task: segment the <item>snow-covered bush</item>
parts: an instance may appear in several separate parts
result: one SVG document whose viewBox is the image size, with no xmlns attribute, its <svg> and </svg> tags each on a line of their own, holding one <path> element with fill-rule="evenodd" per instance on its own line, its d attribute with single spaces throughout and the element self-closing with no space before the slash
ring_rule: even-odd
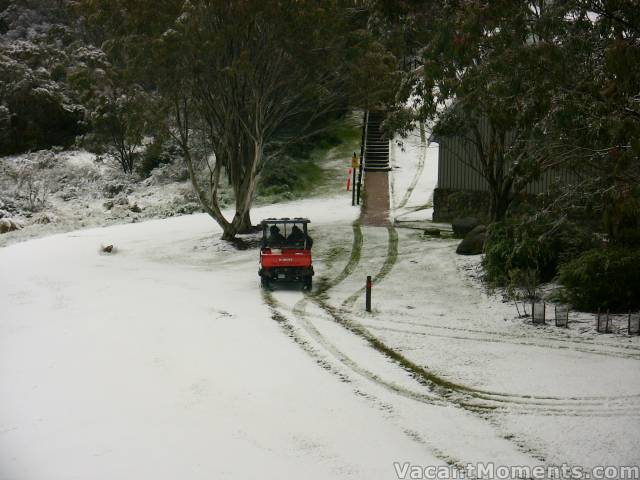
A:
<svg viewBox="0 0 640 480">
<path fill-rule="evenodd" d="M 103 191 L 104 195 L 108 198 L 113 198 L 122 193 L 126 193 L 130 192 L 130 186 L 125 182 L 121 180 L 115 180 L 108 181 L 104 186 Z"/>
<path fill-rule="evenodd" d="M 0 44 L 0 127 L 0 135 L 8 140 L 1 143 L 0 154 L 16 153 L 30 149 L 44 148 L 54 145 L 69 145 L 81 131 L 80 123 L 83 115 L 83 108 L 74 101 L 65 85 L 59 81 L 54 80 L 51 75 L 56 63 L 50 60 L 57 55 L 46 48 L 37 46 L 24 41 L 17 41 L 11 44 Z"/>
<path fill-rule="evenodd" d="M 32 223 L 36 224 L 45 225 L 56 222 L 56 216 L 48 212 L 42 212 L 36 215 L 35 215 L 33 219 L 32 218 Z"/>
<path fill-rule="evenodd" d="M 189 176 L 186 166 L 180 159 L 169 163 L 163 164 L 153 169 L 149 178 L 152 184 L 162 184 L 175 181 L 182 182 L 188 180 Z"/>
<path fill-rule="evenodd" d="M 146 146 L 144 153 L 138 166 L 138 173 L 142 178 L 146 178 L 150 176 L 153 170 L 161 166 L 175 162 L 181 162 L 181 157 L 179 147 L 171 140 L 162 138 L 161 136 L 156 136 L 151 143 Z M 183 165 L 182 171 L 184 174 L 182 180 L 186 180 L 188 173 Z"/>
</svg>

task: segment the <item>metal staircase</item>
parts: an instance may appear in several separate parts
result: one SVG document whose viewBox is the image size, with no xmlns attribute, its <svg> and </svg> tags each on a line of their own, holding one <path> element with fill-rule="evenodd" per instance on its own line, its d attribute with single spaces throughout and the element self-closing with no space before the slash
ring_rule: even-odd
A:
<svg viewBox="0 0 640 480">
<path fill-rule="evenodd" d="M 371 171 L 381 171 L 385 172 L 391 170 L 389 163 L 389 142 L 383 138 L 380 128 L 382 122 L 384 118 L 384 113 L 379 111 L 369 111 L 366 116 L 364 140 L 364 170 L 368 172 Z"/>
</svg>

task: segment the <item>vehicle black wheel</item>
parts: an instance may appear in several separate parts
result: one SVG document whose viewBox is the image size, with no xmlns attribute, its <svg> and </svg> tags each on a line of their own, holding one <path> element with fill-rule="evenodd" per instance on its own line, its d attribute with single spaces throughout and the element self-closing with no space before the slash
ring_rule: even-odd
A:
<svg viewBox="0 0 640 480">
<path fill-rule="evenodd" d="M 303 281 L 303 288 L 310 291 L 312 288 L 312 276 L 306 276 Z"/>
<path fill-rule="evenodd" d="M 261 276 L 261 287 L 265 289 L 268 289 L 270 286 L 270 282 L 269 278 L 265 276 Z"/>
</svg>

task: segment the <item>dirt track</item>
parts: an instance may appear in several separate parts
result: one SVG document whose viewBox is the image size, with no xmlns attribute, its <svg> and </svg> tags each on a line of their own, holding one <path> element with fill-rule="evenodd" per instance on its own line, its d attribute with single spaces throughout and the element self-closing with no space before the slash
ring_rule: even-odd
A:
<svg viewBox="0 0 640 480">
<path fill-rule="evenodd" d="M 390 205 L 388 172 L 367 172 L 365 176 L 365 180 L 364 184 L 366 197 L 362 209 L 360 221 L 363 225 L 374 226 L 386 226 L 390 225 L 389 216 Z"/>
</svg>

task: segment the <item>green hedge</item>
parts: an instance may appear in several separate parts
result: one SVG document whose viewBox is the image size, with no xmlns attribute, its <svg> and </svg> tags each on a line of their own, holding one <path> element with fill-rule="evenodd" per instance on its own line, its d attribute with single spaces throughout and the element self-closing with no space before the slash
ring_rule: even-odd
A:
<svg viewBox="0 0 640 480">
<path fill-rule="evenodd" d="M 588 231 L 570 222 L 540 217 L 524 221 L 506 221 L 489 225 L 483 264 L 487 278 L 491 283 L 502 286 L 506 285 L 516 271 L 535 271 L 540 281 L 545 282 L 554 279 L 560 264 L 595 246 L 593 235 Z"/>
<path fill-rule="evenodd" d="M 258 185 L 258 195 L 265 197 L 280 197 L 284 199 L 290 199 L 306 193 L 322 181 L 323 173 L 322 168 L 312 161 L 308 160 L 298 160 L 288 157 L 280 157 L 269 162 L 262 173 Z"/>
<path fill-rule="evenodd" d="M 559 280 L 564 289 L 564 294 L 567 300 L 573 304 L 575 308 L 592 311 L 599 309 L 623 312 L 640 309 L 640 249 L 623 247 L 609 247 L 589 250 L 561 267 L 559 273 Z"/>
</svg>

